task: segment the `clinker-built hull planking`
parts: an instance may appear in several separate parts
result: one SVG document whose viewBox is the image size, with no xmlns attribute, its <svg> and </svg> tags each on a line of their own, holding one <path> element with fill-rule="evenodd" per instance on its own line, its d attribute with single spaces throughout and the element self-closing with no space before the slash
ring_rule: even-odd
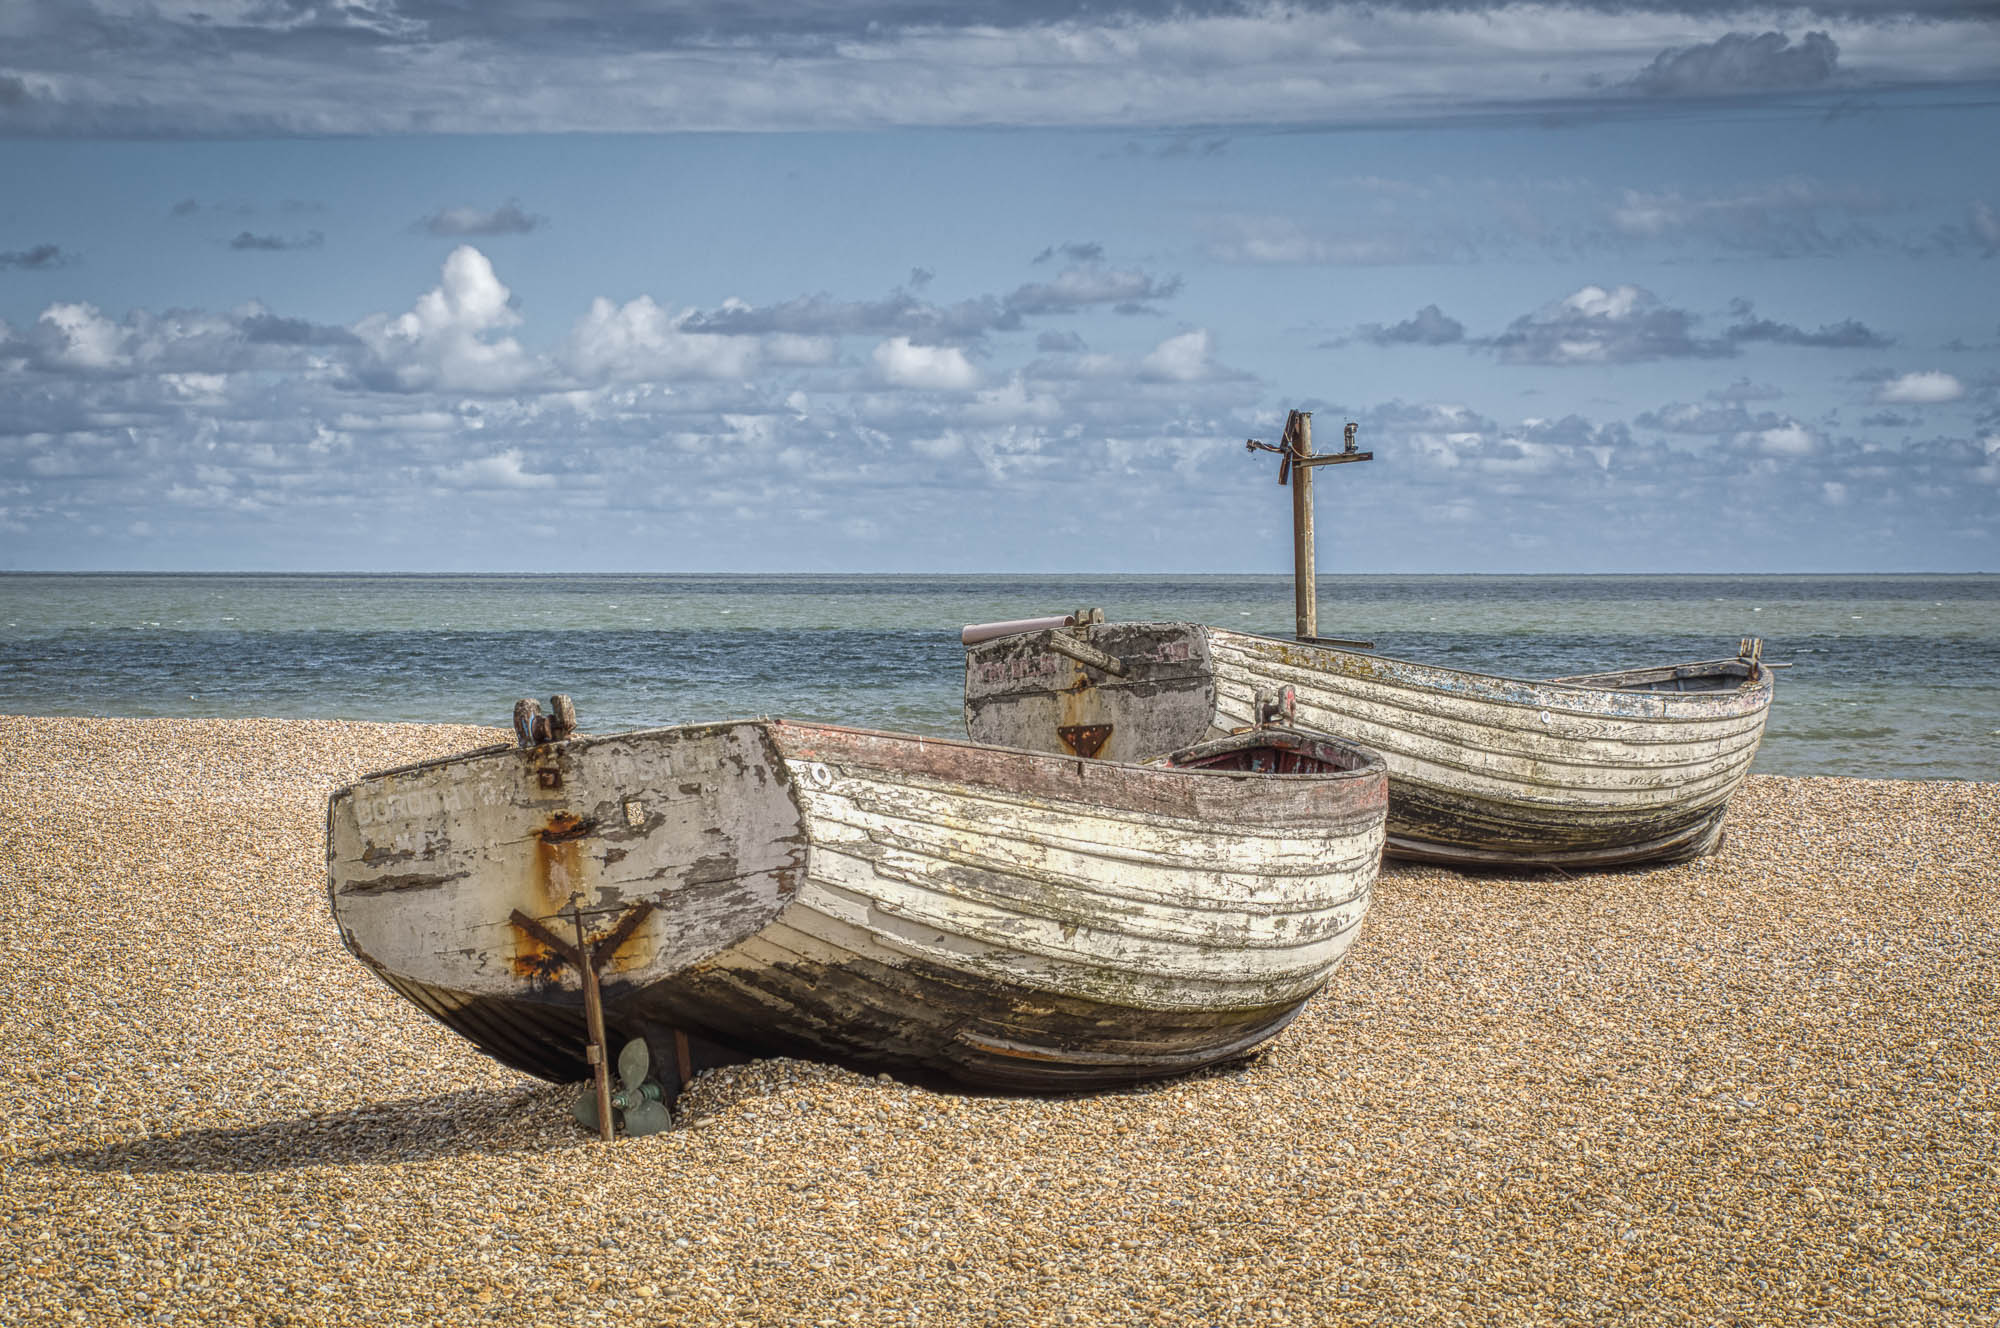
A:
<svg viewBox="0 0 2000 1328">
<path fill-rule="evenodd" d="M 1276 1034 L 1339 965 L 1365 913 L 1381 849 L 1386 798 L 1380 763 L 1350 752 L 1355 769 L 1327 776 L 1269 776 L 1143 768 L 824 726 L 762 721 L 584 738 L 531 749 L 498 748 L 373 777 L 335 795 L 329 810 L 330 899 L 348 948 L 404 995 L 505 1063 L 559 1082 L 584 1076 L 580 982 L 559 957 L 510 919 L 515 909 L 566 938 L 573 894 L 593 943 L 626 922 L 626 934 L 601 965 L 610 1042 L 644 1036 L 669 1064 L 674 1030 L 736 1055 L 793 1054 L 1001 1089 L 1091 1088 L 1184 1071 L 1244 1053 Z"/>
<path fill-rule="evenodd" d="M 1297 725 L 1333 734 L 1383 755 L 1390 772 L 1389 852 L 1392 856 L 1465 865 L 1603 866 L 1694 857 L 1716 846 L 1730 796 L 1750 769 L 1773 694 L 1769 673 L 1753 661 L 1731 660 L 1541 682 L 1499 678 L 1399 661 L 1377 655 L 1188 624 L 1109 624 L 1064 632 L 1125 664 L 1120 677 L 1050 647 L 1051 630 L 1004 637 L 967 648 L 966 725 L 974 740 L 1060 751 L 1065 730 L 1110 728 L 1101 755 L 1137 760 L 1252 723 L 1258 695 L 1294 688 Z"/>
</svg>

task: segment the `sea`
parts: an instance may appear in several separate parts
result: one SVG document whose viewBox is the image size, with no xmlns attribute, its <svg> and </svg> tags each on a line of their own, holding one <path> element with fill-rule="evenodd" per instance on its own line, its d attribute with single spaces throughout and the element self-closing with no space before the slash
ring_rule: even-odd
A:
<svg viewBox="0 0 2000 1328">
<path fill-rule="evenodd" d="M 1191 620 L 1286 637 L 1294 627 L 1290 577 L 1234 575 L 552 575 L 50 574 L 0 573 L 0 712 L 24 715 L 294 717 L 509 725 L 514 700 L 569 692 L 586 731 L 777 715 L 929 734 L 962 736 L 960 626 L 1099 606 L 1112 621 Z M 1356 576 L 1321 581 L 1319 633 L 1368 641 L 1385 655 L 1519 678 L 1733 656 L 1740 637 L 1763 637 L 1766 661 L 1784 665 L 1756 770 L 1771 774 L 2000 781 L 2000 575 Z"/>
</svg>

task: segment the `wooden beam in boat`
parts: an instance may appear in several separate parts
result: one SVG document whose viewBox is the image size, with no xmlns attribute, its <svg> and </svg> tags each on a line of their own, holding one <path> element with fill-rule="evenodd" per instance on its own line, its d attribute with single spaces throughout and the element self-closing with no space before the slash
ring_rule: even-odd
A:
<svg viewBox="0 0 2000 1328">
<path fill-rule="evenodd" d="M 1055 651 L 1088 666 L 1117 677 L 1125 677 L 1129 671 L 1128 666 L 1120 659 L 1094 647 L 1087 642 L 1073 638 L 1062 631 L 1053 631 L 1049 634 L 1048 645 Z"/>
</svg>

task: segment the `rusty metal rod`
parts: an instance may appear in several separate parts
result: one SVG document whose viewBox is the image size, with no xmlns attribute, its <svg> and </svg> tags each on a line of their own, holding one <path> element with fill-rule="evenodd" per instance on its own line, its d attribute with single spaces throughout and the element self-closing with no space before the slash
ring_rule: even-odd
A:
<svg viewBox="0 0 2000 1328">
<path fill-rule="evenodd" d="M 590 1059 L 592 1063 L 601 1141 L 610 1142 L 615 1138 L 610 1096 L 608 1051 L 599 990 L 591 950 L 586 941 L 580 906 L 573 895 L 571 902 L 576 935 L 576 948 L 580 961 Z"/>
<path fill-rule="evenodd" d="M 634 933 L 638 927 L 657 907 L 652 901 L 642 901 L 631 909 L 621 918 L 612 931 L 596 943 L 591 952 L 593 964 L 600 966 L 607 965 L 616 952 Z"/>
<path fill-rule="evenodd" d="M 573 946 L 557 937 L 538 922 L 518 909 L 514 909 L 509 917 L 513 925 L 544 944 L 571 965 L 580 967 L 579 952 Z"/>
</svg>

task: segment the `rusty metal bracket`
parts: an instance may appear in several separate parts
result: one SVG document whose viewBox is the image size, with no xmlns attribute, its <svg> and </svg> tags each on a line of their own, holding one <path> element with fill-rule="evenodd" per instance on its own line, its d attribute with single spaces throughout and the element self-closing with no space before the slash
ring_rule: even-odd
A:
<svg viewBox="0 0 2000 1328">
<path fill-rule="evenodd" d="M 1260 692 L 1255 695 L 1254 706 L 1257 726 L 1278 725 L 1290 726 L 1296 719 L 1296 692 L 1294 687 L 1286 685 L 1273 692 Z"/>
<path fill-rule="evenodd" d="M 647 900 L 635 906 L 624 914 L 614 928 L 589 946 L 588 957 L 593 966 L 602 967 L 658 906 Z M 572 966 L 582 971 L 584 956 L 575 944 L 563 941 L 537 920 L 516 909 L 510 915 L 510 923 L 551 949 Z"/>
<path fill-rule="evenodd" d="M 642 922 L 655 910 L 656 904 L 645 900 L 626 912 L 613 929 L 594 944 L 591 958 L 601 968 L 631 936 Z"/>
<path fill-rule="evenodd" d="M 1108 724 L 1093 725 L 1076 725 L 1058 726 L 1057 731 L 1058 737 L 1076 755 L 1087 758 L 1095 757 L 1113 731 L 1113 726 Z"/>
<path fill-rule="evenodd" d="M 1759 680 L 1763 666 L 1762 657 L 1764 643 L 1761 638 L 1750 637 L 1740 639 L 1739 644 L 1738 659 L 1748 666 L 1749 678 L 1753 681 Z"/>
<path fill-rule="evenodd" d="M 584 953 L 576 946 L 559 938 L 538 921 L 515 908 L 510 915 L 510 923 L 549 948 L 574 967 L 581 969 L 584 963 Z"/>
<path fill-rule="evenodd" d="M 519 746 L 524 749 L 565 741 L 576 732 L 577 720 L 574 705 L 569 695 L 558 693 L 551 698 L 551 714 L 543 715 L 539 702 L 527 697 L 516 702 L 513 714 L 513 723 Z"/>
</svg>

